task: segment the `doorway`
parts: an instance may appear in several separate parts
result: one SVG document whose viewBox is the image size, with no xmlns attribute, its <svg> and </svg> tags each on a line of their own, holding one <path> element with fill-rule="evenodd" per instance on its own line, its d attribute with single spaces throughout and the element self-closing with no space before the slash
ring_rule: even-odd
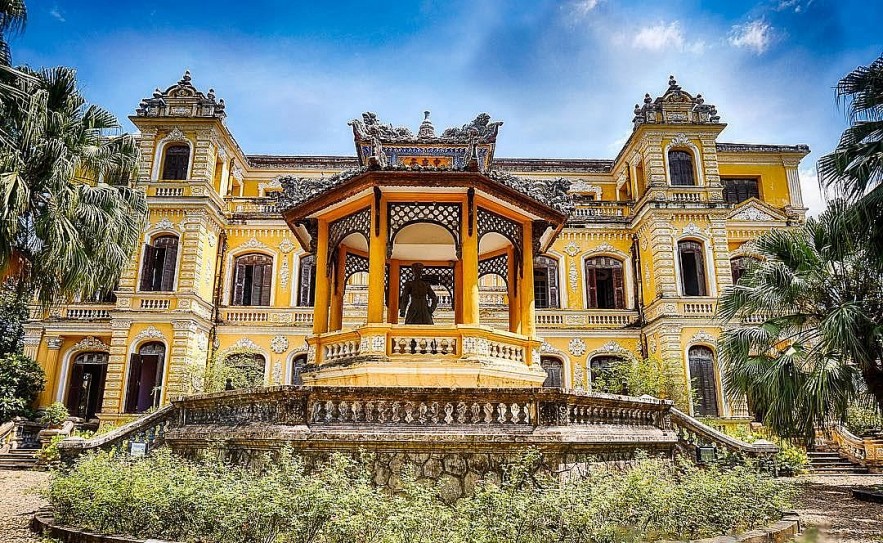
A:
<svg viewBox="0 0 883 543">
<path fill-rule="evenodd" d="M 84 352 L 77 355 L 72 365 L 66 400 L 66 406 L 70 415 L 88 420 L 92 419 L 100 409 L 103 396 L 107 372 L 108 354 L 103 352 Z"/>
<path fill-rule="evenodd" d="M 165 347 L 161 342 L 151 342 L 140 346 L 138 353 L 131 354 L 127 392 L 126 413 L 141 413 L 151 408 L 159 405 L 162 395 Z"/>
</svg>

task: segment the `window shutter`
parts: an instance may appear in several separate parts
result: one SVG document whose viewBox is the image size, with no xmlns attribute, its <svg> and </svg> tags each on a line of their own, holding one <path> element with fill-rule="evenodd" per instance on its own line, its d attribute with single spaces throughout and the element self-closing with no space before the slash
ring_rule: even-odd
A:
<svg viewBox="0 0 883 543">
<path fill-rule="evenodd" d="M 136 411 L 138 400 L 138 391 L 140 387 L 141 357 L 137 353 L 133 353 L 130 357 L 129 370 L 129 377 L 128 379 L 125 412 L 132 413 Z"/>
<path fill-rule="evenodd" d="M 698 285 L 698 296 L 706 296 L 707 292 L 705 268 L 701 245 L 695 249 L 696 272 Z"/>
<path fill-rule="evenodd" d="M 624 309 L 624 290 L 623 269 L 620 265 L 616 267 L 612 268 L 612 277 L 614 289 L 614 309 Z"/>
<path fill-rule="evenodd" d="M 557 265 L 551 265 L 547 268 L 548 272 L 549 296 L 549 308 L 560 308 L 558 282 L 558 269 Z"/>
<path fill-rule="evenodd" d="M 270 303 L 272 284 L 272 263 L 267 263 L 263 265 L 263 269 L 261 285 L 260 305 L 269 307 Z"/>
<path fill-rule="evenodd" d="M 165 249 L 162 261 L 161 281 L 159 291 L 173 291 L 177 259 L 177 243 L 169 243 Z"/>
<path fill-rule="evenodd" d="M 155 252 L 155 248 L 149 244 L 145 244 L 144 249 L 141 276 L 140 290 L 145 291 L 153 291 L 153 282 Z"/>
<path fill-rule="evenodd" d="M 154 378 L 154 388 L 151 392 L 151 406 L 157 407 L 161 398 L 164 386 L 163 378 L 164 370 L 164 353 L 157 356 L 156 371 Z"/>
<path fill-rule="evenodd" d="M 587 268 L 586 271 L 587 297 L 588 308 L 598 308 L 597 291 L 596 270 L 593 268 Z"/>
<path fill-rule="evenodd" d="M 301 258 L 300 269 L 300 278 L 298 302 L 299 306 L 306 307 L 313 306 L 313 294 L 315 282 L 314 276 L 315 270 L 314 257 L 310 256 L 305 256 Z"/>
<path fill-rule="evenodd" d="M 234 275 L 234 287 L 232 301 L 232 305 L 243 305 L 244 288 L 246 265 L 237 259 Z"/>
</svg>

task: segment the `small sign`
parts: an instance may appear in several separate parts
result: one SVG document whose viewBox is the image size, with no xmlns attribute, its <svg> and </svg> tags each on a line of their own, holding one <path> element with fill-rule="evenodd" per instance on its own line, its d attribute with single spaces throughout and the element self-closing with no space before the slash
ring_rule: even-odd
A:
<svg viewBox="0 0 883 543">
<path fill-rule="evenodd" d="M 147 449 L 147 442 L 132 442 L 131 445 L 130 452 L 131 456 L 136 457 L 142 457 L 146 455 Z"/>
<path fill-rule="evenodd" d="M 697 449 L 697 459 L 698 463 L 702 464 L 706 464 L 714 462 L 716 457 L 716 452 L 714 447 L 700 446 Z"/>
</svg>

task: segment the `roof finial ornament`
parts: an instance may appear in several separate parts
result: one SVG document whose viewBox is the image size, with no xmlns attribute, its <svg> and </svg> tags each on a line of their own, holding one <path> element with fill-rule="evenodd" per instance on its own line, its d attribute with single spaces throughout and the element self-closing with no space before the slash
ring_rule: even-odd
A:
<svg viewBox="0 0 883 543">
<path fill-rule="evenodd" d="M 430 119 L 430 111 L 425 109 L 424 114 L 424 119 L 419 128 L 418 133 L 418 139 L 425 139 L 434 138 L 435 134 L 434 127 Z"/>
<path fill-rule="evenodd" d="M 180 84 L 190 84 L 191 80 L 191 74 L 189 70 L 190 69 L 186 69 L 180 82 Z"/>
<path fill-rule="evenodd" d="M 678 87 L 677 82 L 674 76 L 675 75 L 670 75 L 669 80 L 669 88 L 672 89 Z"/>
</svg>

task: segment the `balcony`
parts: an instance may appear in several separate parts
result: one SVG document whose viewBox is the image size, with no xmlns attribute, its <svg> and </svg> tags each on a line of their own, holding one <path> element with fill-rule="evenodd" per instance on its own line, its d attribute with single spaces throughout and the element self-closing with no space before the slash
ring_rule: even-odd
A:
<svg viewBox="0 0 883 543">
<path fill-rule="evenodd" d="M 615 310 L 601 309 L 579 310 L 560 310 L 546 309 L 537 311 L 536 316 L 537 328 L 608 328 L 613 329 L 626 327 L 638 323 L 638 312 L 634 310 Z"/>
<path fill-rule="evenodd" d="M 222 307 L 220 311 L 220 318 L 224 323 L 232 325 L 267 326 L 291 326 L 308 329 L 312 328 L 313 318 L 313 307 L 294 308 L 246 307 Z"/>
<path fill-rule="evenodd" d="M 115 308 L 115 304 L 111 303 L 92 303 L 88 304 L 72 304 L 61 308 L 59 317 L 65 319 L 84 321 L 106 321 L 110 319 L 110 312 Z"/>
<path fill-rule="evenodd" d="M 579 202 L 567 222 L 574 223 L 613 222 L 628 223 L 632 214 L 632 209 L 633 202 L 625 201 L 587 201 L 583 202 Z"/>
<path fill-rule="evenodd" d="M 281 218 L 278 208 L 276 200 L 272 198 L 264 197 L 233 197 L 225 199 L 225 211 L 230 214 L 248 217 Z"/>
</svg>

